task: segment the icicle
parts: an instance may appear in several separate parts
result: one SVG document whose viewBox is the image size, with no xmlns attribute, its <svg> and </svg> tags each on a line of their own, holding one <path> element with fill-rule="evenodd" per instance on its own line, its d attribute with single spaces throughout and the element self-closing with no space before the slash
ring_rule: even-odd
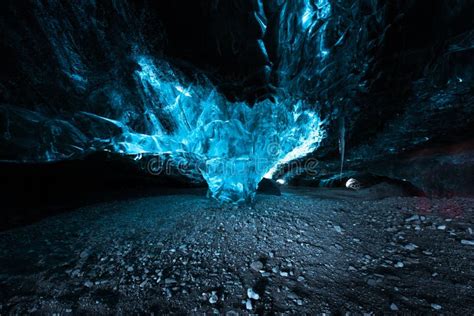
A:
<svg viewBox="0 0 474 316">
<path fill-rule="evenodd" d="M 339 143 L 340 163 L 340 179 L 342 179 L 343 168 L 344 164 L 345 154 L 345 119 L 342 115 L 339 121 Z"/>
</svg>

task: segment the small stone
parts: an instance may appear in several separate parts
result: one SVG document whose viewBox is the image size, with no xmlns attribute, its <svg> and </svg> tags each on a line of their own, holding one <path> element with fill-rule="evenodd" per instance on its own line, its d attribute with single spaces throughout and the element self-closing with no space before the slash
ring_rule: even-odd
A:
<svg viewBox="0 0 474 316">
<path fill-rule="evenodd" d="M 375 286 L 377 283 L 378 282 L 374 279 L 368 279 L 367 282 L 368 285 L 371 286 Z"/>
<path fill-rule="evenodd" d="M 302 276 L 298 276 L 297 279 L 298 282 L 301 282 L 305 280 L 306 279 Z"/>
<path fill-rule="evenodd" d="M 134 270 L 135 269 L 131 266 L 130 265 L 127 269 L 128 272 L 133 272 Z"/>
<path fill-rule="evenodd" d="M 398 311 L 399 309 L 397 305 L 393 303 L 390 305 L 390 309 L 393 311 Z"/>
<path fill-rule="evenodd" d="M 299 300 L 296 300 L 297 305 L 301 306 L 302 304 L 303 306 L 303 301 L 301 299 L 297 299 Z"/>
<path fill-rule="evenodd" d="M 334 229 L 337 230 L 335 231 L 341 234 L 342 232 L 342 228 L 340 226 L 336 225 L 335 227 L 334 225 Z"/>
<path fill-rule="evenodd" d="M 178 282 L 174 279 L 172 278 L 166 278 L 165 280 L 165 284 L 173 284 Z"/>
<path fill-rule="evenodd" d="M 93 284 L 91 281 L 87 281 L 84 283 L 84 287 L 85 286 L 89 288 L 90 288 L 94 285 Z"/>
<path fill-rule="evenodd" d="M 403 268 L 404 266 L 403 262 L 400 261 L 396 263 L 395 266 L 395 267 L 399 268 Z"/>
<path fill-rule="evenodd" d="M 218 297 L 216 293 L 216 291 L 212 291 L 211 295 L 209 299 L 209 303 L 214 304 L 218 301 Z"/>
<path fill-rule="evenodd" d="M 260 298 L 258 293 L 255 293 L 252 288 L 248 288 L 247 290 L 247 294 L 248 298 L 252 299 L 257 300 Z"/>
<path fill-rule="evenodd" d="M 250 264 L 250 268 L 255 271 L 258 272 L 263 269 L 263 265 L 262 262 L 258 261 L 255 261 Z"/>
<path fill-rule="evenodd" d="M 418 249 L 418 246 L 412 243 L 410 243 L 406 245 L 405 244 L 404 248 L 410 251 L 412 251 L 416 249 L 417 247 Z"/>
<path fill-rule="evenodd" d="M 252 308 L 252 303 L 250 299 L 249 298 L 246 302 L 246 309 L 248 310 L 252 310 L 253 306 Z"/>
<path fill-rule="evenodd" d="M 443 307 L 437 304 L 431 304 L 431 307 L 436 310 L 441 310 L 442 308 Z"/>
<path fill-rule="evenodd" d="M 289 276 L 288 275 L 288 272 L 282 271 L 280 271 L 280 276 L 285 277 Z"/>
<path fill-rule="evenodd" d="M 461 240 L 461 244 L 466 245 L 474 246 L 474 240 Z"/>
<path fill-rule="evenodd" d="M 405 222 L 419 221 L 420 219 L 421 218 L 417 215 L 412 215 L 412 216 L 406 219 L 405 218 Z"/>
<path fill-rule="evenodd" d="M 438 228 L 436 229 L 441 230 L 445 230 L 446 229 L 446 225 L 440 225 L 436 227 Z"/>
</svg>

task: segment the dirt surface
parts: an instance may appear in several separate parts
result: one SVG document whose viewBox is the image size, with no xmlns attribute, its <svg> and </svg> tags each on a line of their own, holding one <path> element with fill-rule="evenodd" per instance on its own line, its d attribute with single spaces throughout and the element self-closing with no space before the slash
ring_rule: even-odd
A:
<svg viewBox="0 0 474 316">
<path fill-rule="evenodd" d="M 193 194 L 149 197 L 99 204 L 45 219 L 32 225 L 0 233 L 0 314 L 33 313 L 87 314 L 176 313 L 211 312 L 226 314 L 287 312 L 293 314 L 322 312 L 389 313 L 403 312 L 442 313 L 463 315 L 472 314 L 474 307 L 474 225 L 473 198 L 436 199 L 397 197 L 366 201 L 356 198 L 320 198 L 309 190 L 291 191 L 279 196 L 260 196 L 253 207 L 220 206 L 214 202 Z"/>
</svg>

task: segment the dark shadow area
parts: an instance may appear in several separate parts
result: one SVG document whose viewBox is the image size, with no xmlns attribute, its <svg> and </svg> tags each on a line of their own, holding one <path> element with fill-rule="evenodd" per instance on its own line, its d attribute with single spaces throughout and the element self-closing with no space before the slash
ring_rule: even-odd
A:
<svg viewBox="0 0 474 316">
<path fill-rule="evenodd" d="M 103 202 L 130 199 L 148 196 L 182 194 L 195 194 L 204 196 L 207 189 L 205 185 L 193 184 L 177 177 L 150 174 L 131 158 L 126 156 L 116 156 L 104 154 L 94 154 L 81 160 L 67 161 L 39 164 L 0 163 L 0 173 L 4 184 L 0 196 L 2 202 L 1 215 L 3 219 L 0 224 L 0 230 L 3 230 L 31 223 L 46 217 L 84 206 Z"/>
</svg>

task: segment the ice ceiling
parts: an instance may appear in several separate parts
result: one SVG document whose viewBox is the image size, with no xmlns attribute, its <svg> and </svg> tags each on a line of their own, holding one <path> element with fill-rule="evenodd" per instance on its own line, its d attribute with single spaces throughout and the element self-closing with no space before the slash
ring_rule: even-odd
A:
<svg viewBox="0 0 474 316">
<path fill-rule="evenodd" d="M 277 70 L 280 77 L 280 85 L 271 100 L 258 101 L 251 106 L 244 102 L 229 102 L 204 75 L 196 73 L 191 80 L 165 58 L 151 54 L 138 35 L 134 40 L 126 39 L 131 48 L 126 58 L 136 66 L 128 75 L 110 73 L 108 82 L 100 87 L 102 102 L 100 111 L 94 111 L 93 103 L 97 103 L 94 93 L 88 96 L 89 103 L 79 109 L 55 112 L 8 107 L 0 109 L 7 122 L 16 122 L 5 129 L 4 136 L 24 150 L 21 159 L 25 161 L 53 161 L 74 158 L 92 151 L 109 151 L 133 155 L 140 159 L 141 154 L 167 155 L 173 159 L 182 160 L 192 156 L 187 165 L 200 171 L 208 184 L 211 195 L 219 201 L 238 203 L 252 201 L 258 184 L 263 177 L 271 177 L 279 166 L 303 157 L 317 149 L 324 135 L 323 124 L 318 112 L 318 105 L 296 95 L 298 84 L 294 79 L 295 66 L 301 68 L 294 54 L 301 48 L 301 42 L 310 36 L 317 39 L 317 50 L 311 49 L 313 63 L 298 70 L 303 74 L 316 71 L 315 66 L 330 53 L 325 46 L 326 20 L 330 14 L 331 7 L 327 0 L 309 1 L 310 0 L 282 3 L 280 16 L 283 22 L 297 19 L 295 23 L 283 23 L 279 38 L 281 57 Z M 85 91 L 99 77 L 97 67 L 81 49 L 82 43 L 66 32 L 72 26 L 54 13 L 54 3 L 48 8 L 37 2 L 38 22 L 47 36 L 62 72 L 77 91 Z M 76 10 L 84 30 L 100 33 L 102 28 L 86 12 L 86 4 L 77 4 Z M 266 31 L 266 20 L 262 10 L 256 14 L 263 36 Z M 116 49 L 99 44 L 100 54 L 109 54 L 114 58 Z M 260 54 L 268 58 L 264 42 L 259 40 Z M 124 8 L 117 8 L 118 13 L 126 15 Z M 118 1 L 113 4 L 117 6 L 122 2 Z"/>
</svg>

